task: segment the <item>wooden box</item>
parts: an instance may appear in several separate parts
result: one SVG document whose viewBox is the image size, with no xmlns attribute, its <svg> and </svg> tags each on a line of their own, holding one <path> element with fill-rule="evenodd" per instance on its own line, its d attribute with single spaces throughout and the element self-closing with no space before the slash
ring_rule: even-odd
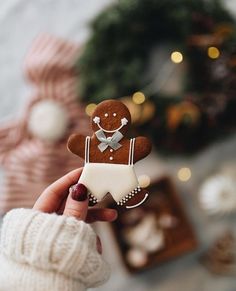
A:
<svg viewBox="0 0 236 291">
<path fill-rule="evenodd" d="M 169 260 L 195 249 L 197 245 L 195 235 L 183 209 L 183 207 L 171 180 L 167 176 L 148 186 L 149 198 L 142 206 L 132 209 L 121 209 L 112 204 L 110 206 L 117 209 L 119 214 L 118 219 L 111 224 L 112 229 L 119 247 L 122 258 L 129 271 L 133 273 L 147 269 Z M 145 260 L 142 262 L 143 248 L 145 249 Z M 155 243 L 157 246 L 159 241 L 160 246 L 155 248 Z M 151 252 L 146 250 L 147 245 Z"/>
</svg>

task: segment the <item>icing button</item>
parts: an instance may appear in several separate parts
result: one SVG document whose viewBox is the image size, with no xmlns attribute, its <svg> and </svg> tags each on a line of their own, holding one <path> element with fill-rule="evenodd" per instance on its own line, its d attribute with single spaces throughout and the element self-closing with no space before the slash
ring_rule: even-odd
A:
<svg viewBox="0 0 236 291">
<path fill-rule="evenodd" d="M 111 149 L 110 148 L 110 152 L 113 152 L 115 150 Z"/>
<path fill-rule="evenodd" d="M 113 160 L 113 157 L 112 156 L 108 159 Z"/>
</svg>

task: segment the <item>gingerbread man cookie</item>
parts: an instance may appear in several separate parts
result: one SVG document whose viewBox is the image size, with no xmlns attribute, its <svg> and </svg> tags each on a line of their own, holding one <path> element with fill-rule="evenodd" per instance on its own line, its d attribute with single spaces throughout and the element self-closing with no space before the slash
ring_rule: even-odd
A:
<svg viewBox="0 0 236 291">
<path fill-rule="evenodd" d="M 91 118 L 92 128 L 94 133 L 91 137 L 78 134 L 71 135 L 68 141 L 68 149 L 72 152 L 85 160 L 84 168 L 81 176 L 78 182 L 86 186 L 88 190 L 89 194 L 90 205 L 94 205 L 105 197 L 109 192 L 118 205 L 124 205 L 128 208 L 133 208 L 143 203 L 148 196 L 147 191 L 139 186 L 138 180 L 135 173 L 133 164 L 147 156 L 151 150 L 151 142 L 145 137 L 138 137 L 130 139 L 126 138 L 125 135 L 131 122 L 131 116 L 129 110 L 122 102 L 115 100 L 107 100 L 100 103 L 96 108 Z"/>
</svg>

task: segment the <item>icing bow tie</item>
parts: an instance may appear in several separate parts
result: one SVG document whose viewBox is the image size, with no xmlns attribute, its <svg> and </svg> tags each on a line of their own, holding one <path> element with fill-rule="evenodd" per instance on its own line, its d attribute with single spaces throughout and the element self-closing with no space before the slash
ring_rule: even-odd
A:
<svg viewBox="0 0 236 291">
<path fill-rule="evenodd" d="M 98 130 L 95 134 L 96 134 L 96 136 L 101 143 L 98 146 L 99 150 L 102 152 L 106 150 L 108 146 L 115 150 L 119 149 L 122 145 L 119 142 L 123 137 L 122 133 L 121 133 L 118 131 L 115 132 L 112 136 L 108 137 L 107 138 L 102 130 Z"/>
</svg>

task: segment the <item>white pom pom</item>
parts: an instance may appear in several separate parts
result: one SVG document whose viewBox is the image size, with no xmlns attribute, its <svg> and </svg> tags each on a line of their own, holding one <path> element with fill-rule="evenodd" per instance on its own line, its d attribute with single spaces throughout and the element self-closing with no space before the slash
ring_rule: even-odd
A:
<svg viewBox="0 0 236 291">
<path fill-rule="evenodd" d="M 68 116 L 66 111 L 58 102 L 50 100 L 44 100 L 34 105 L 31 111 L 29 118 L 28 128 L 31 133 L 36 137 L 45 141 L 55 142 L 61 139 L 65 134 L 68 127 L 69 121 Z"/>
<path fill-rule="evenodd" d="M 232 178 L 225 176 L 218 175 L 208 179 L 202 186 L 200 190 L 199 200 L 200 200 L 201 207 L 205 210 L 210 214 L 227 214 L 231 212 L 236 211 L 236 184 Z"/>
</svg>

